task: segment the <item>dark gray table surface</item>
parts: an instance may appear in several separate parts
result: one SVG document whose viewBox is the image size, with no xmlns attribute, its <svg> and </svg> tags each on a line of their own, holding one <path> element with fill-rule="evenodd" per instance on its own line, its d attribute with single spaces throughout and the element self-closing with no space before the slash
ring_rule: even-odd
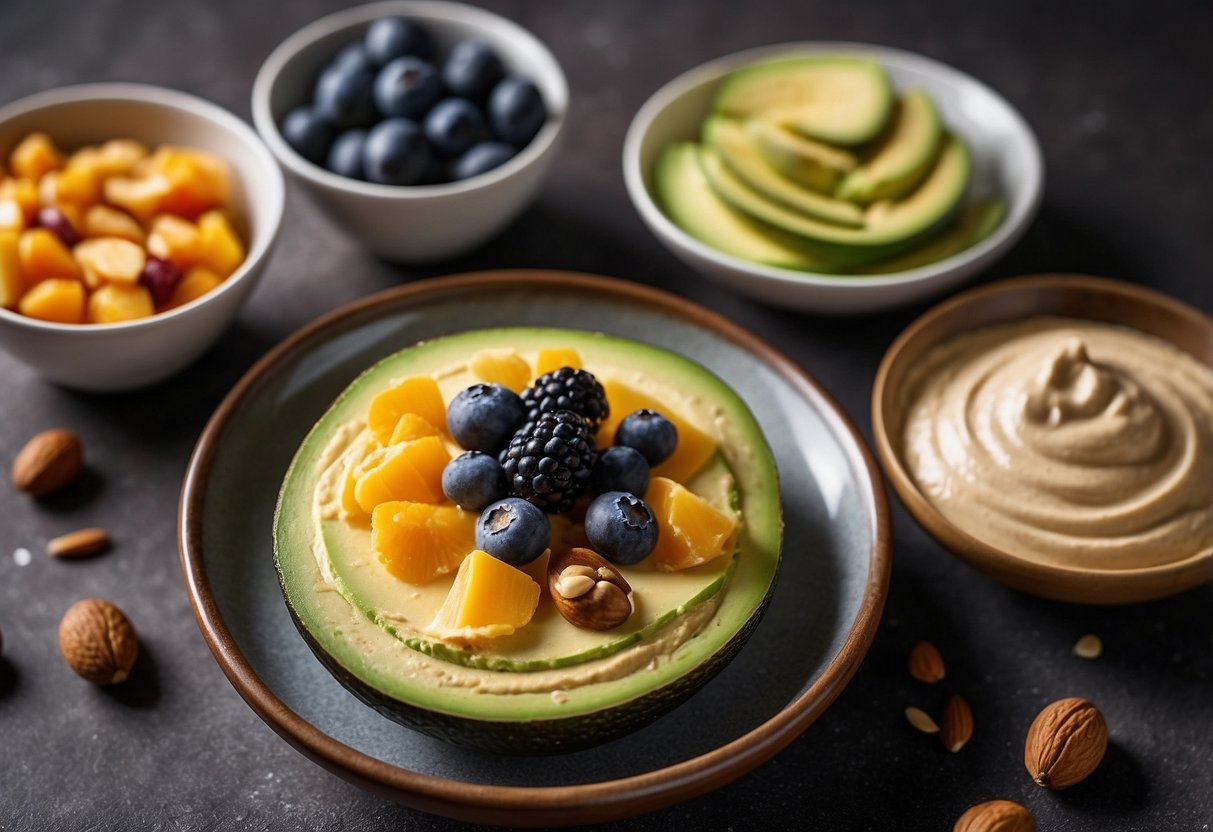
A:
<svg viewBox="0 0 1213 832">
<path fill-rule="evenodd" d="M 467 257 L 424 271 L 374 261 L 331 227 L 300 189 L 291 185 L 279 245 L 262 285 L 223 340 L 178 378 L 149 390 L 118 396 L 81 395 L 51 386 L 0 354 L 0 461 L 5 469 L 27 436 L 55 424 L 78 430 L 88 447 L 89 475 L 60 498 L 38 505 L 0 486 L 0 623 L 6 647 L 0 666 L 0 830 L 446 829 L 456 826 L 359 791 L 304 759 L 261 722 L 228 684 L 203 643 L 186 598 L 177 558 L 174 522 L 180 481 L 193 441 L 222 395 L 263 351 L 318 314 L 376 290 L 438 274 L 493 267 L 554 267 L 623 276 L 676 291 L 723 313 L 787 352 L 827 386 L 869 437 L 868 396 L 877 363 L 889 340 L 925 306 L 867 318 L 837 320 L 766 309 L 708 283 L 665 252 L 643 227 L 625 196 L 618 159 L 630 115 L 659 84 L 697 63 L 746 47 L 794 39 L 850 39 L 898 46 L 939 58 L 986 81 L 1020 108 L 1039 135 L 1049 171 L 1044 207 L 1024 241 L 981 280 L 1029 272 L 1080 271 L 1139 281 L 1213 311 L 1213 106 L 1213 6 L 1206 4 L 880 2 L 495 2 L 485 4 L 519 21 L 550 44 L 567 71 L 573 101 L 567 143 L 537 202 L 503 236 Z M 1119 608 L 1087 608 L 1037 600 L 1005 589 L 948 557 L 894 504 L 895 558 L 891 592 L 877 641 L 854 680 L 823 718 L 774 760 L 733 784 L 687 804 L 621 824 L 626 829 L 947 829 L 965 806 L 1003 796 L 1030 805 L 1043 830 L 1209 830 L 1213 817 L 1213 585 L 1165 601 Z M 0 7 L 0 101 L 67 83 L 112 79 L 147 81 L 195 92 L 248 117 L 250 85 L 261 59 L 288 33 L 340 3 L 323 0 L 212 0 L 187 4 L 160 0 L 6 0 Z M 1105 762 L 1091 779 L 1068 793 L 1048 794 L 1032 785 L 1021 764 L 1023 734 L 1040 706 L 1064 695 L 1086 695 L 1103 707 L 1113 739 Z M 70 602 L 90 594 L 111 598 L 126 609 L 142 635 L 143 655 L 132 682 L 113 690 L 96 689 L 73 676 L 57 654 L 56 624 Z M 955 756 L 907 726 L 901 711 L 909 703 L 937 709 L 949 690 L 967 695 L 978 724 L 971 744 Z M 93 523 L 112 530 L 114 550 L 90 562 L 56 563 L 42 553 L 48 537 Z M 920 637 L 935 640 L 949 659 L 949 679 L 935 690 L 912 683 L 903 669 L 907 647 Z M 1104 638 L 1104 657 L 1088 663 L 1070 656 L 1071 645 L 1086 631 Z M 19 547 L 34 553 L 25 567 L 13 555 Z"/>
</svg>

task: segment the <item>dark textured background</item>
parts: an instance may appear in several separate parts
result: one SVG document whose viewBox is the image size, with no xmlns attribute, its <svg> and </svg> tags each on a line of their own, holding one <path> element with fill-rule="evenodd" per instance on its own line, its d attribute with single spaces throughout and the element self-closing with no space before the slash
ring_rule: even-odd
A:
<svg viewBox="0 0 1213 832">
<path fill-rule="evenodd" d="M 213 663 L 190 613 L 177 561 L 174 525 L 179 484 L 194 438 L 226 390 L 264 349 L 327 309 L 405 280 L 481 267 L 556 267 L 621 275 L 681 292 L 751 328 L 799 361 L 833 393 L 868 434 L 868 393 L 882 349 L 921 308 L 843 322 L 776 311 L 731 296 L 683 267 L 647 234 L 626 199 L 619 169 L 621 141 L 632 112 L 663 81 L 706 59 L 747 47 L 790 39 L 831 38 L 870 41 L 919 51 L 976 75 L 1007 96 L 1036 128 L 1047 160 L 1048 182 L 1041 214 L 1021 245 L 983 279 L 1029 272 L 1075 270 L 1141 281 L 1213 310 L 1213 106 L 1213 5 L 1201 3 L 858 2 L 489 2 L 550 43 L 569 76 L 573 102 L 566 146 L 536 205 L 499 239 L 466 258 L 425 271 L 394 268 L 373 260 L 333 229 L 298 188 L 291 188 L 277 254 L 251 303 L 221 342 L 177 379 L 147 391 L 107 398 L 53 388 L 0 354 L 0 461 L 6 466 L 28 435 L 57 424 L 78 430 L 88 447 L 89 475 L 60 498 L 37 506 L 0 487 L 0 621 L 6 649 L 0 664 L 0 830 L 446 829 L 452 824 L 383 802 L 322 771 L 287 746 L 246 707 Z M 969 804 L 995 796 L 1021 800 L 1033 809 L 1042 830 L 1209 830 L 1213 817 L 1213 586 L 1171 600 L 1108 610 L 1039 601 L 1002 588 L 948 557 L 895 506 L 895 562 L 891 595 L 877 642 L 851 685 L 821 720 L 779 757 L 734 784 L 693 802 L 623 824 L 625 829 L 946 829 Z M 248 117 L 249 88 L 260 61 L 286 34 L 339 4 L 322 0 L 212 0 L 187 4 L 158 0 L 5 0 L 0 6 L 0 99 L 9 100 L 60 84 L 107 79 L 148 81 L 195 92 Z M 1098 773 L 1068 793 L 1048 794 L 1033 786 L 1020 764 L 1023 733 L 1040 706 L 1065 694 L 1089 696 L 1105 711 L 1113 742 Z M 143 655 L 132 682 L 114 690 L 99 690 L 72 676 L 57 654 L 55 625 L 68 604 L 89 594 L 111 598 L 127 610 L 142 635 Z M 965 693 L 977 714 L 975 739 L 957 756 L 906 726 L 901 709 L 912 703 L 936 710 L 950 690 Z M 104 557 L 81 563 L 52 562 L 42 551 L 48 537 L 92 523 L 109 527 L 117 545 Z M 920 637 L 937 641 L 949 663 L 949 678 L 935 689 L 916 685 L 904 673 L 905 650 Z M 1069 648 L 1085 631 L 1102 635 L 1106 653 L 1095 663 L 1072 658 Z M 22 546 L 34 553 L 31 565 L 19 567 L 11 553 Z"/>
</svg>

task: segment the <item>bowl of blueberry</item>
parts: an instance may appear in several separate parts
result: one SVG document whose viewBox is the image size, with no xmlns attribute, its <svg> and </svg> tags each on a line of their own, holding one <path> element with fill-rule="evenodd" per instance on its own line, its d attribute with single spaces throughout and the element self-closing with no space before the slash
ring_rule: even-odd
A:
<svg viewBox="0 0 1213 832">
<path fill-rule="evenodd" d="M 400 262 L 430 262 L 454 257 L 490 239 L 516 217 L 535 195 L 556 153 L 569 94 L 564 74 L 550 51 L 535 36 L 501 16 L 464 4 L 418 0 L 391 0 L 345 10 L 319 19 L 289 37 L 273 51 L 262 66 L 254 84 L 252 106 L 255 126 L 281 164 L 304 184 L 335 221 L 377 256 Z"/>
</svg>

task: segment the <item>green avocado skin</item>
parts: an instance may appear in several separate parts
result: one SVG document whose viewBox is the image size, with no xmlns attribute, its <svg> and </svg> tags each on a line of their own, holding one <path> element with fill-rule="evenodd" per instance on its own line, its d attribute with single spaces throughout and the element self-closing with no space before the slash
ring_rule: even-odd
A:
<svg viewBox="0 0 1213 832">
<path fill-rule="evenodd" d="M 293 623 L 313 653 L 338 682 L 363 703 L 391 721 L 449 743 L 482 751 L 521 756 L 540 756 L 580 751 L 625 736 L 650 724 L 682 703 L 717 674 L 737 655 L 765 614 L 772 595 L 768 591 L 757 610 L 725 645 L 690 671 L 668 684 L 641 696 L 608 709 L 567 717 L 520 722 L 514 721 L 472 720 L 410 705 L 371 686 L 348 671 L 319 645 L 288 602 Z"/>
</svg>

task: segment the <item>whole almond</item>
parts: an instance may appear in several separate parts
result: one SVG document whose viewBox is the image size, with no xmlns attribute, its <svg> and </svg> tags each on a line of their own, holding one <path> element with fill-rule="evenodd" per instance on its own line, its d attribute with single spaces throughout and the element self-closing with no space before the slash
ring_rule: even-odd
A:
<svg viewBox="0 0 1213 832">
<path fill-rule="evenodd" d="M 960 816 L 953 827 L 953 832 L 1035 832 L 1036 825 L 1031 814 L 1023 805 L 1007 800 L 992 800 L 971 807 Z"/>
<path fill-rule="evenodd" d="M 908 658 L 908 668 L 912 677 L 921 682 L 931 684 L 941 681 L 945 676 L 945 667 L 942 656 L 939 651 L 931 642 L 919 641 L 911 648 Z"/>
<path fill-rule="evenodd" d="M 1082 781 L 1096 769 L 1105 754 L 1108 737 L 1106 723 L 1100 711 L 1090 702 L 1081 698 L 1067 698 L 1051 703 L 1041 711 L 1030 726 L 1026 737 L 1024 758 L 1025 766 L 1035 782 L 1042 787 L 1055 790 L 1068 788 Z"/>
<path fill-rule="evenodd" d="M 59 627 L 59 643 L 62 654 L 73 671 L 83 678 L 100 685 L 116 684 L 126 680 L 138 656 L 138 644 L 134 628 L 123 612 L 109 601 L 93 598 L 77 602 L 64 614 Z"/>
<path fill-rule="evenodd" d="M 606 630 L 621 626 L 635 611 L 631 587 L 615 567 L 592 550 L 583 548 L 572 548 L 558 556 L 553 555 L 549 561 L 547 574 L 549 594 L 557 611 L 572 624 L 585 629 Z"/>
<path fill-rule="evenodd" d="M 18 453 L 12 466 L 12 482 L 15 488 L 28 493 L 36 498 L 43 498 L 61 489 L 75 479 L 82 467 L 83 451 L 81 442 L 73 432 L 62 429 L 52 429 L 36 434 Z"/>
<path fill-rule="evenodd" d="M 55 557 L 68 559 L 87 557 L 104 551 L 109 545 L 109 538 L 107 532 L 101 528 L 85 528 L 54 538 L 47 543 L 47 553 Z"/>
<path fill-rule="evenodd" d="M 959 695 L 952 695 L 946 702 L 940 718 L 940 738 L 945 748 L 954 753 L 959 751 L 971 739 L 974 728 L 974 721 L 971 709 L 966 700 Z"/>
</svg>

